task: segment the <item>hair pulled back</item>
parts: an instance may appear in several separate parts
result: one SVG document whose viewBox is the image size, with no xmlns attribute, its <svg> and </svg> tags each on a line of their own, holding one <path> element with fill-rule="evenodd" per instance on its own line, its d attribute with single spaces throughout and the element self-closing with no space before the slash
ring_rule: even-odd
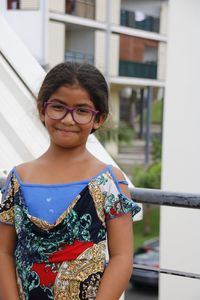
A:
<svg viewBox="0 0 200 300">
<path fill-rule="evenodd" d="M 68 62 L 64 62 L 57 65 L 48 72 L 41 86 L 40 90 L 38 94 L 37 103 L 38 110 L 41 112 L 43 110 L 44 104 L 56 90 L 62 86 L 69 85 L 78 85 L 85 89 L 88 93 L 90 95 L 90 99 L 93 103 L 96 109 L 103 115 L 107 116 L 109 112 L 108 98 L 109 96 L 108 90 L 108 86 L 104 77 L 98 69 L 92 65 L 86 63 Z"/>
</svg>

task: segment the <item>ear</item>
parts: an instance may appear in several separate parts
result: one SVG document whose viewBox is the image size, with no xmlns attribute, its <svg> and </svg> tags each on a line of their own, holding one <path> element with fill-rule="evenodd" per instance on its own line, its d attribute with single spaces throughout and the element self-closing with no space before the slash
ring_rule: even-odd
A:
<svg viewBox="0 0 200 300">
<path fill-rule="evenodd" d="M 45 119 L 44 109 L 40 107 L 38 107 L 38 111 L 40 120 L 44 123 Z"/>
<path fill-rule="evenodd" d="M 96 118 L 93 125 L 93 129 L 97 130 L 100 126 L 101 128 L 101 126 L 105 121 L 107 117 L 107 115 L 106 114 L 102 114 Z"/>
</svg>

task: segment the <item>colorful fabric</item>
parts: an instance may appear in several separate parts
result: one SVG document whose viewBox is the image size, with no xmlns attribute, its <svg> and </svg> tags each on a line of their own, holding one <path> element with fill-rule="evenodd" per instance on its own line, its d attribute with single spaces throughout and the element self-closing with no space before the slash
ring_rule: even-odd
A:
<svg viewBox="0 0 200 300">
<path fill-rule="evenodd" d="M 28 207 L 29 214 L 36 217 L 46 221 L 49 223 L 53 224 L 64 210 L 67 208 L 74 199 L 89 183 L 92 179 L 83 180 L 76 182 L 67 183 L 61 184 L 37 184 L 27 183 L 23 182 L 17 172 L 16 168 L 14 168 L 14 173 L 20 186 L 26 206 Z M 108 170 L 112 171 L 112 166 L 108 165 L 105 169 L 98 174 L 99 175 Z M 127 181 L 120 181 L 120 183 L 127 184 Z"/>
<path fill-rule="evenodd" d="M 47 222 L 31 215 L 26 205 L 20 184 L 13 169 L 9 178 L 0 211 L 0 221 L 15 226 L 17 237 L 17 244 L 15 252 L 17 274 L 20 293 L 20 299 L 26 300 L 65 299 L 75 300 L 84 299 L 95 299 L 99 284 L 105 268 L 106 250 L 106 222 L 113 218 L 119 217 L 131 211 L 133 216 L 140 210 L 139 206 L 120 192 L 113 178 L 113 174 L 107 170 L 90 181 L 86 187 L 80 192 L 66 209 L 61 214 L 53 224 Z"/>
</svg>

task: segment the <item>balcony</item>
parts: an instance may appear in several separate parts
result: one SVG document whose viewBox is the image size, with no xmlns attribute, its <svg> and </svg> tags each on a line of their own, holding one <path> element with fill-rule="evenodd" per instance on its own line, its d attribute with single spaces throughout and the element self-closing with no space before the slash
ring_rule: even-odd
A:
<svg viewBox="0 0 200 300">
<path fill-rule="evenodd" d="M 146 31 L 154 32 L 158 33 L 159 31 L 160 22 L 160 18 L 157 18 L 152 16 L 146 15 L 141 12 L 137 11 L 138 12 L 123 10 L 121 10 L 120 23 L 121 26 L 125 26 L 129 27 Z"/>
<path fill-rule="evenodd" d="M 65 12 L 68 14 L 74 15 L 80 17 L 91 19 L 95 19 L 95 0 L 73 0 L 75 1 L 70 0 L 66 0 L 65 3 Z"/>
<path fill-rule="evenodd" d="M 70 51 L 66 51 L 65 54 L 65 61 L 72 61 L 79 62 L 83 63 L 83 62 L 91 64 L 94 64 L 94 55 L 92 54 L 78 52 Z"/>
<path fill-rule="evenodd" d="M 146 62 L 146 63 L 127 61 L 120 61 L 119 64 L 119 76 L 131 77 L 144 78 L 156 79 L 157 77 L 157 63 L 155 62 Z"/>
</svg>

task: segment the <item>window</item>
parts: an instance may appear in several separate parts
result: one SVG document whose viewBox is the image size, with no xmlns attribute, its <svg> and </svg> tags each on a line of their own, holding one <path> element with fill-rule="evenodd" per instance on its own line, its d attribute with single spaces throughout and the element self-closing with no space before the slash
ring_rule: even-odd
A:
<svg viewBox="0 0 200 300">
<path fill-rule="evenodd" d="M 7 9 L 12 10 L 38 10 L 39 8 L 39 0 L 7 0 Z"/>
</svg>

